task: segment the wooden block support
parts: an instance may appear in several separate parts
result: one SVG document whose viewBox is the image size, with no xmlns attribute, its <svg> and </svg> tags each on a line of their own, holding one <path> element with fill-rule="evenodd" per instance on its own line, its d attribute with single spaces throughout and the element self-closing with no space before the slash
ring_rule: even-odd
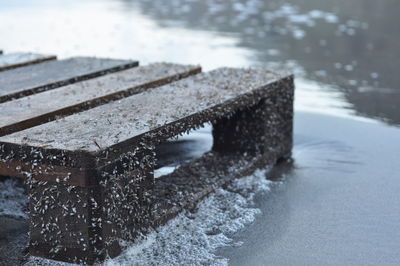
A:
<svg viewBox="0 0 400 266">
<path fill-rule="evenodd" d="M 120 240 L 133 240 L 137 234 L 172 217 L 183 205 L 192 203 L 209 193 L 214 187 L 227 181 L 219 175 L 226 173 L 237 175 L 244 172 L 228 166 L 238 165 L 240 169 L 260 167 L 261 163 L 274 162 L 289 153 L 292 145 L 293 75 L 260 70 L 223 68 L 193 76 L 110 103 L 51 122 L 5 136 L 0 137 L 0 174 L 25 176 L 29 180 L 31 226 L 30 254 L 72 262 L 92 263 L 103 260 L 107 255 L 114 257 L 121 251 Z M 169 138 L 198 127 L 207 122 L 213 122 L 215 143 L 212 152 L 190 165 L 183 166 L 172 179 L 161 178 L 158 183 L 153 177 L 155 146 Z M 192 189 L 196 180 L 208 182 L 199 190 Z M 182 189 L 188 200 L 184 201 L 172 187 Z M 159 200 L 161 195 L 175 197 L 179 202 L 170 197 L 168 201 Z M 184 185 L 183 176 L 194 183 Z M 203 177 L 211 175 L 219 177 L 212 179 Z M 179 171 L 184 171 L 180 178 Z"/>
<path fill-rule="evenodd" d="M 134 67 L 138 65 L 138 61 L 121 60 L 83 57 L 78 57 L 56 61 L 49 61 L 38 64 L 21 67 L 14 69 L 0 72 L 0 103 L 23 97 L 62 86 L 110 73 Z"/>
<path fill-rule="evenodd" d="M 55 60 L 57 57 L 53 55 L 46 55 L 31 53 L 12 53 L 0 56 L 0 71 L 8 70 L 20 67 L 39 63 L 52 60 Z"/>
<path fill-rule="evenodd" d="M 136 150 L 136 155 L 126 155 L 124 165 L 111 164 L 107 166 L 114 169 L 97 169 L 91 172 L 91 178 L 96 179 L 96 184 L 89 186 L 72 186 L 67 184 L 59 183 L 38 181 L 34 179 L 28 179 L 29 190 L 30 234 L 29 251 L 31 255 L 76 263 L 92 264 L 102 260 L 107 256 L 116 257 L 121 251 L 120 240 L 134 239 L 138 233 L 143 231 L 144 227 L 151 218 L 151 197 L 150 192 L 153 184 L 152 171 L 149 167 L 153 164 L 154 160 L 150 161 L 153 157 L 145 155 L 146 151 Z M 146 168 L 142 168 L 142 164 L 146 164 Z"/>
<path fill-rule="evenodd" d="M 289 83 L 286 85 L 275 89 L 273 93 L 267 97 L 262 99 L 256 104 L 243 109 L 231 116 L 222 118 L 213 123 L 213 137 L 214 141 L 212 150 L 221 153 L 247 153 L 255 156 L 264 155 L 270 158 L 275 158 L 290 157 L 292 147 L 293 115 L 293 96 L 291 88 L 293 84 Z"/>
</svg>

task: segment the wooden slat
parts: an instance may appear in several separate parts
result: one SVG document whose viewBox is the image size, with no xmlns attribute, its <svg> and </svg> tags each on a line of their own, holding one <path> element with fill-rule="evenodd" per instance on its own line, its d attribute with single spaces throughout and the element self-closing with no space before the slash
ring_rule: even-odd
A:
<svg viewBox="0 0 400 266">
<path fill-rule="evenodd" d="M 0 72 L 0 103 L 19 98 L 73 83 L 83 80 L 134 67 L 138 65 L 138 61 L 120 60 L 99 58 L 81 57 L 77 57 L 63 60 L 44 62 L 43 63 L 22 67 L 16 69 Z"/>
<path fill-rule="evenodd" d="M 209 72 L 200 74 L 166 85 L 159 87 L 110 103 L 58 120 L 39 126 L 9 135 L 0 137 L 0 144 L 6 142 L 58 150 L 83 151 L 94 153 L 105 150 L 111 147 L 115 148 L 121 143 L 126 146 L 128 142 L 137 142 L 145 133 L 150 132 L 159 136 L 172 137 L 163 133 L 168 128 L 180 127 L 175 130 L 175 134 L 189 130 L 188 126 L 181 126 L 185 123 L 191 127 L 211 120 L 230 113 L 235 110 L 255 103 L 264 97 L 268 97 L 268 93 L 278 86 L 285 85 L 291 88 L 292 84 L 292 76 L 284 73 L 278 73 L 262 70 L 238 69 L 222 68 Z"/>
<path fill-rule="evenodd" d="M 94 107 L 105 103 L 117 99 L 141 92 L 148 88 L 163 85 L 169 82 L 201 72 L 201 68 L 197 66 L 189 66 L 173 64 L 160 63 L 156 63 L 145 66 L 138 67 L 106 75 L 101 77 L 96 78 L 36 94 L 0 104 L 0 136 L 8 134 L 53 120 L 58 116 L 64 116 Z"/>
<path fill-rule="evenodd" d="M 11 69 L 23 66 L 39 63 L 52 60 L 55 60 L 57 57 L 53 55 L 47 55 L 31 53 L 11 53 L 4 55 L 0 56 L 0 71 L 8 70 Z"/>
</svg>

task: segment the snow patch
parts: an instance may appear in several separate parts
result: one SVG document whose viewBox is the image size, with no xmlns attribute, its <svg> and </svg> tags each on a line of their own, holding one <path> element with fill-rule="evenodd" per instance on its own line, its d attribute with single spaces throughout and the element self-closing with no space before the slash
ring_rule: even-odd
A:
<svg viewBox="0 0 400 266">
<path fill-rule="evenodd" d="M 226 189 L 219 189 L 213 194 L 199 204 L 197 210 L 193 213 L 187 212 L 180 215 L 155 231 L 137 241 L 118 257 L 107 261 L 103 265 L 111 266 L 124 265 L 227 265 L 229 261 L 225 258 L 221 258 L 214 255 L 216 249 L 225 246 L 239 244 L 233 242 L 229 235 L 237 232 L 256 219 L 256 215 L 260 213 L 259 209 L 253 207 L 253 199 L 256 194 L 262 192 L 268 192 L 272 182 L 266 179 L 266 170 L 258 170 L 253 175 L 240 179 L 236 180 Z"/>
<path fill-rule="evenodd" d="M 27 196 L 24 190 L 18 182 L 17 180 L 13 179 L 7 179 L 3 181 L 0 181 L 0 216 L 7 216 L 21 219 L 28 219 L 28 216 L 25 211 L 27 203 Z"/>
</svg>

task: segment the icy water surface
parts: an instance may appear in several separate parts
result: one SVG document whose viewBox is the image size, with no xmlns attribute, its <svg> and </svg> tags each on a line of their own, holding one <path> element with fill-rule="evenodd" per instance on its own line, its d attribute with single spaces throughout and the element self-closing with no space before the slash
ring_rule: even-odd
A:
<svg viewBox="0 0 400 266">
<path fill-rule="evenodd" d="M 191 216 L 183 215 L 141 242 L 131 247 L 119 258 L 107 263 L 111 265 L 150 264 L 187 264 L 280 265 L 399 265 L 400 243 L 400 163 L 400 110 L 400 77 L 397 72 L 400 67 L 398 44 L 400 40 L 398 0 L 350 0 L 320 1 L 314 0 L 284 1 L 238 0 L 234 1 L 200 0 L 175 0 L 45 1 L 0 0 L 0 48 L 6 52 L 26 51 L 58 54 L 62 57 L 81 55 L 139 59 L 143 63 L 158 61 L 170 61 L 180 63 L 201 64 L 206 71 L 220 66 L 249 66 L 289 69 L 296 73 L 295 140 L 292 162 L 282 164 L 265 174 L 259 172 L 247 178 L 247 185 L 239 184 L 235 193 L 222 190 L 203 202 L 198 212 Z M 8 181 L 0 186 L 8 188 L 9 193 L 0 193 L 0 257 L 6 264 L 11 264 L 8 248 L 10 242 L 17 251 L 25 240 L 26 225 L 21 207 L 25 201 L 14 183 Z M 210 147 L 209 128 L 163 148 L 164 155 L 173 155 L 174 161 L 165 161 L 156 174 L 161 175 L 172 170 L 181 162 L 197 156 Z M 219 200 L 225 204 L 224 213 L 221 205 L 213 204 Z M 190 242 L 190 235 L 195 235 L 198 242 Z M 261 175 L 268 177 L 273 181 L 266 181 Z"/>
</svg>

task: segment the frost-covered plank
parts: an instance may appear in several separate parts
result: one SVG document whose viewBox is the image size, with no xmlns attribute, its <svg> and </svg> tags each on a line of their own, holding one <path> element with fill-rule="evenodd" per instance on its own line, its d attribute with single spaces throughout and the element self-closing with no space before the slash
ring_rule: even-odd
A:
<svg viewBox="0 0 400 266">
<path fill-rule="evenodd" d="M 134 67 L 138 65 L 137 61 L 98 58 L 82 57 L 77 57 L 63 60 L 44 62 L 40 64 L 31 65 L 10 70 L 0 72 L 0 103 L 30 95 L 80 81 L 110 73 Z"/>
<path fill-rule="evenodd" d="M 141 92 L 148 88 L 159 86 L 188 76 L 200 72 L 201 68 L 197 66 L 171 64 L 163 63 L 155 63 L 146 66 L 138 67 L 114 73 L 69 85 L 36 94 L 0 104 L 0 136 L 8 134 L 54 120 L 59 116 L 64 116 L 92 108 L 99 105 L 134 94 Z"/>
<path fill-rule="evenodd" d="M 107 104 L 58 120 L 33 128 L 22 131 L 0 138 L 0 141 L 61 150 L 80 150 L 90 152 L 96 152 L 129 141 L 137 141 L 138 137 L 150 132 L 159 138 L 167 138 L 186 131 L 195 126 L 231 114 L 240 108 L 255 104 L 261 99 L 270 96 L 276 87 L 291 83 L 292 76 L 282 73 L 277 73 L 264 70 L 221 68 L 210 72 L 200 74 L 120 100 L 120 101 Z"/>
<path fill-rule="evenodd" d="M 47 55 L 32 53 L 12 53 L 0 56 L 0 71 L 8 70 L 11 69 L 23 66 L 39 63 L 56 59 L 56 56 L 52 55 Z"/>
</svg>

